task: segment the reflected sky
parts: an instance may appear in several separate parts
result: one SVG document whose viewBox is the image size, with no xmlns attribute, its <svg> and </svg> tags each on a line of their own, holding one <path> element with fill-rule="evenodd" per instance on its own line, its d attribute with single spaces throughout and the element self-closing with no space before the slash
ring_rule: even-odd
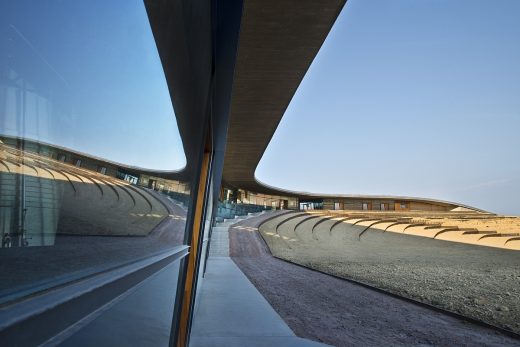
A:
<svg viewBox="0 0 520 347">
<path fill-rule="evenodd" d="M 143 3 L 137 0 L 41 1 L 16 0 L 0 2 L 0 134 L 22 136 L 62 146 L 123 163 L 147 168 L 169 170 L 181 169 L 185 164 L 185 158 L 166 83 Z"/>
<path fill-rule="evenodd" d="M 290 189 L 324 193 L 407 195 L 451 200 L 506 214 L 520 214 L 520 92 L 520 1 L 481 1 L 349 0 L 287 110 L 256 172 L 257 178 L 269 184 Z"/>
</svg>

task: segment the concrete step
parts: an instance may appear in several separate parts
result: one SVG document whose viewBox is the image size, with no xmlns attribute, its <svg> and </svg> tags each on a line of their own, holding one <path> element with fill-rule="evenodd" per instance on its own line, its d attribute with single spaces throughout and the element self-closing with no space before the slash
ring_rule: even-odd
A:
<svg viewBox="0 0 520 347">
<path fill-rule="evenodd" d="M 212 229 L 211 243 L 209 255 L 211 257 L 216 257 L 229 256 L 229 234 L 227 226 L 221 227 L 217 226 Z"/>
</svg>

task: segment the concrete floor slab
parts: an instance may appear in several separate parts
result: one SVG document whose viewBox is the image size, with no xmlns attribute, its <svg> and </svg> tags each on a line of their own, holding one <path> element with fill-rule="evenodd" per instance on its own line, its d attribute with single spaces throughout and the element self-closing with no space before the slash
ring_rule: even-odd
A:
<svg viewBox="0 0 520 347">
<path fill-rule="evenodd" d="M 200 292 L 200 303 L 195 314 L 191 337 L 190 347 L 216 346 L 324 346 L 321 344 L 298 338 L 229 257 L 209 257 L 207 271 Z"/>
<path fill-rule="evenodd" d="M 211 239 L 210 257 L 216 256 L 214 257 L 229 256 L 229 234 L 227 226 L 217 226 L 213 227 Z"/>
<path fill-rule="evenodd" d="M 258 337 L 208 337 L 194 336 L 191 341 L 190 346 L 205 347 L 225 346 L 228 347 L 274 347 L 272 346 L 281 347 L 306 347 L 327 346 L 316 342 L 297 337 L 270 337 L 266 336 Z"/>
<path fill-rule="evenodd" d="M 108 306 L 93 317 L 88 317 L 84 323 L 79 324 L 76 331 L 71 331 L 71 335 L 60 342 L 60 346 L 95 346 L 99 347 L 106 346 L 167 346 L 169 342 L 175 295 L 173 291 L 176 287 L 180 262 L 174 262 L 149 278 L 133 291 L 114 301 L 114 305 Z M 49 345 L 58 344 L 52 341 Z"/>
</svg>

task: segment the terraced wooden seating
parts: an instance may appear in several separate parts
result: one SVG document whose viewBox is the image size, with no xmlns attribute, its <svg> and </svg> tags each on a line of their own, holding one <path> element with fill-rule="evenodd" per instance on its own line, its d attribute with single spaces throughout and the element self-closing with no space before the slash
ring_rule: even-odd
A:
<svg viewBox="0 0 520 347">
<path fill-rule="evenodd" d="M 510 241 L 518 240 L 518 237 L 520 237 L 520 233 L 497 233 L 495 234 L 489 234 L 483 235 L 479 238 L 478 243 L 480 245 L 492 246 L 497 247 L 509 248 L 514 245 Z"/>
<path fill-rule="evenodd" d="M 323 242 L 323 241 L 341 244 L 344 240 L 345 236 L 345 231 L 347 226 L 351 226 L 352 225 L 345 220 L 350 217 L 332 217 L 334 218 L 327 217 L 327 219 L 323 222 L 318 225 L 311 231 L 311 235 L 314 241 Z"/>
<path fill-rule="evenodd" d="M 458 242 L 462 242 L 472 244 L 478 244 L 479 239 L 483 236 L 486 235 L 496 234 L 498 232 L 487 230 L 488 231 L 470 230 L 471 231 L 463 230 L 456 230 L 447 233 L 443 233 L 437 236 L 436 239 L 441 240 Z"/>
<path fill-rule="evenodd" d="M 315 216 L 305 213 L 300 214 L 295 214 L 292 216 L 288 217 L 282 222 L 278 224 L 277 232 L 281 237 L 288 245 L 289 248 L 291 248 L 293 243 L 301 241 L 301 239 L 296 230 L 297 227 L 304 222 L 310 220 L 308 219 Z"/>
<path fill-rule="evenodd" d="M 53 244 L 56 234 L 87 235 L 146 235 L 169 214 L 164 203 L 141 188 L 96 172 L 83 169 L 32 153 L 23 153 L 19 150 L 7 149 L 5 145 L 0 145 L 2 155 L 0 161 L 0 181 L 1 185 L 0 198 L 0 213 L 3 222 L 0 231 L 2 236 L 6 233 L 16 233 L 11 229 L 16 197 L 20 194 L 16 190 L 18 179 L 23 177 L 24 190 L 25 214 L 24 232 L 31 245 L 40 245 Z"/>
<path fill-rule="evenodd" d="M 361 238 L 362 235 L 367 231 L 377 225 L 383 224 L 387 224 L 389 225 L 393 223 L 398 222 L 398 219 L 377 219 L 374 221 L 370 221 L 370 223 L 360 232 L 359 237 Z"/>
<path fill-rule="evenodd" d="M 520 236 L 516 236 L 518 237 L 511 237 L 507 240 L 506 240 L 504 244 L 507 247 L 505 248 L 516 250 L 520 250 Z"/>
<path fill-rule="evenodd" d="M 312 230 L 312 231 L 320 224 L 324 222 L 328 221 L 332 219 L 337 218 L 336 216 L 332 215 L 328 215 L 324 217 L 322 217 L 313 225 Z"/>
<path fill-rule="evenodd" d="M 452 213 L 405 213 L 383 212 L 369 213 L 363 211 L 335 213 L 334 211 L 317 211 L 312 213 L 306 212 L 296 212 L 277 218 L 274 227 L 276 234 L 286 243 L 292 243 L 286 247 L 294 247 L 295 242 L 311 243 L 323 240 L 330 242 L 355 242 L 369 236 L 373 233 L 383 233 L 387 232 L 413 236 L 418 236 L 435 240 L 456 242 L 476 245 L 515 249 L 520 248 L 520 232 L 500 232 L 487 230 L 481 230 L 473 226 L 474 221 L 491 225 L 497 220 L 503 220 L 503 217 L 490 214 L 476 215 L 465 212 Z"/>
<path fill-rule="evenodd" d="M 295 216 L 297 213 L 291 212 L 293 213 L 289 213 L 281 215 L 266 221 L 263 225 L 264 229 L 260 230 L 262 236 L 270 249 L 280 249 L 283 253 L 283 250 L 290 250 L 288 243 L 278 231 L 280 224 L 284 221 Z M 297 214 L 300 216 L 303 214 Z"/>
<path fill-rule="evenodd" d="M 303 216 L 307 216 L 307 214 L 303 212 L 304 213 L 295 213 L 282 219 L 276 226 L 276 231 L 284 224 L 295 218 L 297 218 Z"/>
<path fill-rule="evenodd" d="M 322 217 L 322 214 L 316 214 L 308 216 L 307 217 L 301 220 L 296 224 L 294 228 L 295 230 L 302 224 L 310 220 L 317 219 Z"/>
<path fill-rule="evenodd" d="M 345 222 L 354 223 L 357 221 L 359 221 L 367 218 L 367 216 L 363 216 L 355 215 L 353 216 L 351 216 L 343 217 L 338 220 L 330 227 L 330 231 L 332 232 L 332 229 L 341 223 L 347 223 Z"/>
</svg>

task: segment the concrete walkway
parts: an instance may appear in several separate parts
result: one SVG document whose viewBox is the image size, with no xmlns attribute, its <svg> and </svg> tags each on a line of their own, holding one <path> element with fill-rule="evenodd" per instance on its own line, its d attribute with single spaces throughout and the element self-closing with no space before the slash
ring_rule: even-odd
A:
<svg viewBox="0 0 520 347">
<path fill-rule="evenodd" d="M 219 223 L 213 227 L 212 231 L 210 252 L 209 257 L 229 257 L 229 227 L 234 224 L 241 221 L 254 216 L 257 216 L 261 213 L 256 213 L 248 216 L 237 217 L 234 219 L 227 219 L 223 222 Z"/>
<path fill-rule="evenodd" d="M 273 346 L 287 347 L 298 346 L 326 346 L 319 343 L 297 337 L 287 325 L 228 256 L 209 256 L 206 274 L 199 293 L 200 299 L 194 318 L 190 346 L 194 347 L 219 346 L 227 347 L 240 346 L 262 347 Z M 223 234 L 212 240 L 211 248 L 214 251 L 210 254 L 223 254 L 227 248 L 229 253 L 229 245 L 222 245 L 222 240 L 228 238 Z M 226 225 L 216 232 L 221 233 L 227 233 L 228 224 Z"/>
</svg>

